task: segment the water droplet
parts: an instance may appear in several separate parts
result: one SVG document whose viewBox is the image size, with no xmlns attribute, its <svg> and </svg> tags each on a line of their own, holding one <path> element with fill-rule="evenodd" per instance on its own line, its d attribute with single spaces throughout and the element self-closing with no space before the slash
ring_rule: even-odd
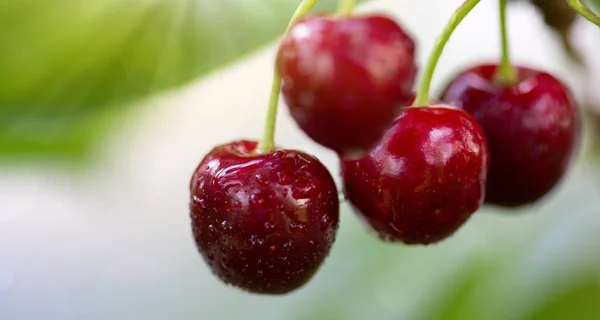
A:
<svg viewBox="0 0 600 320">
<path fill-rule="evenodd" d="M 283 248 L 288 249 L 290 249 L 293 244 L 293 240 L 290 239 L 283 244 Z"/>
<path fill-rule="evenodd" d="M 238 193 L 243 186 L 242 182 L 237 180 L 231 180 L 233 181 L 229 181 L 225 182 L 223 186 L 226 193 L 230 194 L 234 194 Z"/>
<path fill-rule="evenodd" d="M 307 227 L 305 223 L 300 222 L 298 223 L 290 222 L 289 227 L 291 232 L 295 233 L 296 234 L 302 234 L 306 233 L 307 229 Z"/>
<path fill-rule="evenodd" d="M 331 230 L 328 230 L 325 236 L 327 242 L 332 243 L 335 239 L 335 231 L 333 229 L 329 229 Z"/>
<path fill-rule="evenodd" d="M 221 224 L 222 229 L 225 230 L 232 230 L 233 226 L 227 221 L 223 221 Z"/>
<path fill-rule="evenodd" d="M 301 232 L 301 233 L 305 233 L 307 230 L 307 225 L 304 223 L 300 223 L 299 222 L 298 227 Z"/>
<path fill-rule="evenodd" d="M 206 210 L 207 208 L 206 202 L 205 199 L 203 199 L 197 196 L 198 195 L 193 195 L 193 203 L 201 208 L 202 210 Z"/>
<path fill-rule="evenodd" d="M 214 236 L 215 234 L 216 236 L 217 231 L 213 224 L 211 224 L 208 226 L 209 232 L 210 234 Z"/>
<path fill-rule="evenodd" d="M 306 199 L 314 197 L 319 193 L 318 189 L 313 181 L 309 179 L 305 178 L 301 178 L 296 180 L 293 187 L 293 192 L 292 196 L 296 199 Z"/>
<path fill-rule="evenodd" d="M 283 171 L 279 171 L 277 172 L 278 182 L 279 184 L 284 185 L 290 184 L 291 181 L 290 180 L 288 175 Z"/>
<path fill-rule="evenodd" d="M 254 194 L 250 196 L 249 202 L 250 206 L 263 206 L 261 205 L 265 202 L 264 201 L 263 197 L 256 194 Z"/>
<path fill-rule="evenodd" d="M 275 227 L 275 223 L 271 221 L 267 221 L 266 223 L 265 221 L 264 227 L 265 225 L 265 229 L 269 230 L 273 230 Z"/>
<path fill-rule="evenodd" d="M 262 246 L 264 243 L 264 239 L 263 239 L 257 235 L 252 235 L 250 238 L 250 242 L 252 246 Z"/>
<path fill-rule="evenodd" d="M 243 206 L 242 202 L 238 200 L 237 199 L 234 203 L 234 207 L 237 209 L 241 209 Z"/>
<path fill-rule="evenodd" d="M 255 175 L 255 177 L 260 186 L 268 186 L 269 184 L 269 180 L 266 173 L 264 172 L 260 172 Z"/>
<path fill-rule="evenodd" d="M 320 222 L 319 230 L 322 232 L 326 231 L 329 227 L 330 225 L 330 219 L 327 215 L 323 216 Z"/>
</svg>

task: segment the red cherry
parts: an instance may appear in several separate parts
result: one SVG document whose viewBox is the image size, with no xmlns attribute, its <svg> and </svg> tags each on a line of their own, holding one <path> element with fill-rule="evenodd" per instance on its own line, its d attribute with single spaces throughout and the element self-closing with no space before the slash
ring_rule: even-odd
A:
<svg viewBox="0 0 600 320">
<path fill-rule="evenodd" d="M 459 109 L 439 105 L 428 107 L 414 107 L 406 108 L 376 146 L 364 158 L 357 160 L 342 160 L 342 171 L 347 198 L 382 239 L 389 241 L 401 241 L 408 244 L 430 244 L 448 237 L 467 221 L 472 214 L 479 209 L 484 199 L 488 160 L 488 151 L 483 132 L 473 117 Z"/>
<path fill-rule="evenodd" d="M 383 16 L 340 18 L 310 17 L 297 23 L 283 39 L 277 58 L 277 66 L 282 78 L 282 92 L 292 116 L 303 131 L 315 141 L 342 154 L 361 154 L 375 144 L 393 120 L 399 106 L 407 104 L 410 98 L 417 69 L 415 62 L 415 43 L 398 24 L 391 19 Z"/>
<path fill-rule="evenodd" d="M 201 162 L 191 180 L 191 213 L 193 233 L 198 249 L 214 273 L 225 282 L 254 293 L 283 294 L 296 289 L 306 283 L 319 268 L 328 254 L 333 243 L 338 226 L 339 204 L 336 186 L 328 170 L 315 158 L 302 152 L 293 150 L 279 150 L 264 154 L 255 154 L 257 142 L 239 141 L 215 147 Z"/>
<path fill-rule="evenodd" d="M 451 81 L 442 98 L 445 102 L 459 106 L 474 116 L 483 127 L 490 147 L 491 161 L 488 180 L 486 202 L 497 205 L 512 207 L 534 203 L 554 188 L 564 175 L 568 167 L 576 146 L 579 133 L 579 122 L 576 104 L 571 93 L 559 80 L 547 73 L 526 68 L 517 68 L 519 82 L 508 87 L 494 80 L 498 65 L 482 65 L 464 71 Z"/>
</svg>

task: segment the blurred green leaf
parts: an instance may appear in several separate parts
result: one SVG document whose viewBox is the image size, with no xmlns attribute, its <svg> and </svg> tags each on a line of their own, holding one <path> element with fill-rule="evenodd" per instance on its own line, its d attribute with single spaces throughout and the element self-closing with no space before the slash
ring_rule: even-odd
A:
<svg viewBox="0 0 600 320">
<path fill-rule="evenodd" d="M 469 269 L 460 273 L 452 285 L 448 287 L 443 294 L 446 299 L 436 306 L 434 305 L 421 316 L 416 318 L 420 320 L 443 320 L 466 319 L 476 319 L 482 315 L 477 314 L 480 309 L 474 308 L 470 305 L 471 295 L 477 290 L 479 285 L 485 281 L 486 277 L 494 273 L 490 269 L 483 266 L 480 260 L 475 260 L 472 264 L 467 267 Z M 489 320 L 497 318 L 497 316 L 487 315 Z"/>
<path fill-rule="evenodd" d="M 19 154 L 56 152 L 60 154 L 85 147 L 94 131 L 89 129 L 96 117 L 106 118 L 115 115 L 112 109 L 119 109 L 129 102 L 183 84 L 233 60 L 280 35 L 299 1 L 279 0 L 52 0 L 41 1 L 20 0 L 0 1 L 0 102 L 0 154 Z M 337 0 L 322 0 L 316 10 L 328 12 L 335 8 Z"/>
<path fill-rule="evenodd" d="M 570 319 L 591 320 L 600 318 L 600 282 L 595 277 L 574 285 L 567 291 L 556 296 L 534 313 L 528 320 L 557 320 Z"/>
</svg>

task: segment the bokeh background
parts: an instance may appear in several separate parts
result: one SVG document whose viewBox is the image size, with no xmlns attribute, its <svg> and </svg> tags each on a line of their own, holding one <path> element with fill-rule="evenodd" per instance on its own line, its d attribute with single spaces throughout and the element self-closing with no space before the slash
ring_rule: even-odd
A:
<svg viewBox="0 0 600 320">
<path fill-rule="evenodd" d="M 365 230 L 345 204 L 342 209 L 341 228 L 330 258 L 312 281 L 297 292 L 283 297 L 254 296 L 223 285 L 212 275 L 194 248 L 188 217 L 188 181 L 197 163 L 213 145 L 244 137 L 259 138 L 268 99 L 277 36 L 281 34 L 298 0 L 0 0 L 0 320 L 66 319 L 258 319 L 297 320 L 376 319 L 465 319 L 600 319 L 600 163 L 597 125 L 600 114 L 600 29 L 580 19 L 556 31 L 548 27 L 541 12 L 525 0 L 513 2 L 508 15 L 514 61 L 554 72 L 573 88 L 586 118 L 584 140 L 572 169 L 558 189 L 540 204 L 514 212 L 484 207 L 456 236 L 436 246 L 422 247 L 383 244 Z M 473 63 L 497 60 L 500 54 L 497 1 L 484 0 L 455 33 L 441 61 L 433 83 L 438 90 L 453 73 Z M 362 2 L 359 12 L 384 12 L 397 18 L 418 41 L 419 61 L 422 66 L 436 37 L 461 0 L 374 0 Z M 335 155 L 311 142 L 296 127 L 282 105 L 278 125 L 278 145 L 303 149 L 318 156 L 335 173 L 339 171 Z M 337 5 L 334 0 L 321 0 L 317 10 L 330 11 Z M 571 56 L 564 50 L 567 37 Z"/>
</svg>

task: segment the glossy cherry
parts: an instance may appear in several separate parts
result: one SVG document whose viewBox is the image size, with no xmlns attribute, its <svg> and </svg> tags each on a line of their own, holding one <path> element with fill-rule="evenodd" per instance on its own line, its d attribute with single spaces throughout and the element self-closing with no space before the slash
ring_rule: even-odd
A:
<svg viewBox="0 0 600 320">
<path fill-rule="evenodd" d="M 408 244 L 430 244 L 448 237 L 466 222 L 473 213 L 479 209 L 484 199 L 487 170 L 489 164 L 487 147 L 482 129 L 472 116 L 459 109 L 440 105 L 428 107 L 410 107 L 405 109 L 375 147 L 364 158 L 356 160 L 342 159 L 342 170 L 346 197 L 370 226 L 383 239 L 389 241 L 401 241 Z"/>
<path fill-rule="evenodd" d="M 559 80 L 547 73 L 527 68 L 517 68 L 519 79 L 518 83 L 507 86 L 499 82 L 495 77 L 498 66 L 490 64 L 473 67 L 461 73 L 450 83 L 442 97 L 445 102 L 459 106 L 474 116 L 483 127 L 490 147 L 491 161 L 488 181 L 486 202 L 497 205 L 513 207 L 534 203 L 554 188 L 564 175 L 568 167 L 576 146 L 579 133 L 579 124 L 577 108 L 571 93 Z"/>
<path fill-rule="evenodd" d="M 317 17 L 305 18 L 297 23 L 283 39 L 277 56 L 277 67 L 282 79 L 282 93 L 292 116 L 303 131 L 312 139 L 322 145 L 343 154 L 361 154 L 376 143 L 393 120 L 398 107 L 407 103 L 411 94 L 417 69 L 415 61 L 415 44 L 409 35 L 392 19 L 382 16 L 373 16 L 342 18 Z"/>
<path fill-rule="evenodd" d="M 336 186 L 328 170 L 315 158 L 302 152 L 293 150 L 279 150 L 263 154 L 255 154 L 257 142 L 239 141 L 215 147 L 200 163 L 191 180 L 191 213 L 193 233 L 198 249 L 214 273 L 225 282 L 254 293 L 281 294 L 289 292 L 305 284 L 319 268 L 328 254 L 333 243 L 338 226 L 339 204 Z"/>
</svg>

